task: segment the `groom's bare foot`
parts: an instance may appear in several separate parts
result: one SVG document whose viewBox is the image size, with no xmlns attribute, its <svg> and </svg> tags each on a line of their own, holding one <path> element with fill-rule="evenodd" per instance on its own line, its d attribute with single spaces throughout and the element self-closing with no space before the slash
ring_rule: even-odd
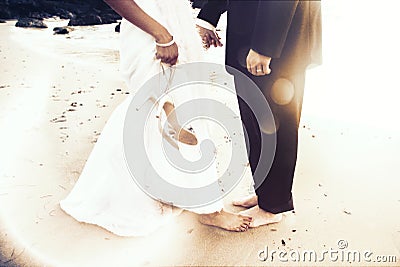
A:
<svg viewBox="0 0 400 267">
<path fill-rule="evenodd" d="M 274 214 L 263 210 L 257 205 L 247 210 L 240 212 L 240 214 L 249 216 L 253 218 L 253 219 L 250 225 L 251 228 L 259 227 L 259 226 L 280 222 L 282 219 L 282 214 Z"/>
<path fill-rule="evenodd" d="M 232 203 L 235 206 L 239 206 L 247 208 L 253 207 L 257 205 L 258 205 L 258 199 L 257 195 L 253 194 L 255 195 L 251 195 L 234 200 Z"/>
<path fill-rule="evenodd" d="M 203 214 L 199 215 L 199 221 L 204 224 L 218 227 L 229 231 L 233 231 L 242 232 L 247 230 L 252 220 L 250 216 L 245 215 L 235 214 L 222 210 L 222 211 L 209 214 Z"/>
</svg>

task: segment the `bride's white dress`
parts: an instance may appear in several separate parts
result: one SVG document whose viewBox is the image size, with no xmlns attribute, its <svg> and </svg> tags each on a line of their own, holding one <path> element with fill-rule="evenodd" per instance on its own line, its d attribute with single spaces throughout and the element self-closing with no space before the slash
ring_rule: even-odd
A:
<svg viewBox="0 0 400 267">
<path fill-rule="evenodd" d="M 123 144 L 123 133 L 124 121 L 129 104 L 136 91 L 150 78 L 160 72 L 161 68 L 160 62 L 155 59 L 155 46 L 154 39 L 149 35 L 127 21 L 123 19 L 120 32 L 121 46 L 120 53 L 122 74 L 126 81 L 131 94 L 123 103 L 118 106 L 109 119 L 87 161 L 82 173 L 68 197 L 59 203 L 62 209 L 79 221 L 98 225 L 118 235 L 125 236 L 142 236 L 150 233 L 169 221 L 179 209 L 152 199 L 137 186 L 129 171 L 124 157 Z M 201 60 L 203 52 L 200 39 L 195 29 L 191 8 L 188 0 L 136 0 L 137 4 L 148 14 L 166 27 L 173 36 L 179 47 L 179 63 L 193 62 Z M 162 177 L 162 173 L 173 173 L 174 182 L 184 184 L 190 181 L 188 174 L 182 173 L 167 164 L 162 152 L 157 151 L 160 147 L 161 134 L 156 126 L 158 122 L 155 118 L 147 127 L 144 140 L 146 148 L 154 162 L 160 163 L 155 167 Z M 212 164 L 207 170 L 197 175 L 202 184 L 209 184 L 217 179 L 216 165 Z M 206 121 L 193 123 L 199 143 L 208 136 L 208 126 Z M 191 209 L 197 213 L 209 213 L 221 210 L 223 205 L 221 200 L 207 206 Z M 198 98 L 198 92 L 187 91 L 184 97 L 175 96 L 171 97 L 176 105 L 188 98 Z M 199 145 L 191 147 L 186 153 L 199 154 Z"/>
</svg>

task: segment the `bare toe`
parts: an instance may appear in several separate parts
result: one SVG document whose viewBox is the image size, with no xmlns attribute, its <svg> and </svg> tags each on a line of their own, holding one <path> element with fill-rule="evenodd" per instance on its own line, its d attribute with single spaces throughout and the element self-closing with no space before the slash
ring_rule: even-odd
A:
<svg viewBox="0 0 400 267">
<path fill-rule="evenodd" d="M 237 215 L 242 219 L 247 222 L 251 222 L 252 221 L 252 217 L 247 215 L 241 214 Z"/>
<path fill-rule="evenodd" d="M 214 213 L 212 214 L 201 215 L 199 219 L 201 223 L 208 225 L 215 226 L 226 230 L 233 231 L 246 231 L 250 226 L 250 222 L 252 221 L 251 217 L 245 215 L 241 215 L 228 212 L 224 211 Z"/>
<path fill-rule="evenodd" d="M 253 220 L 250 225 L 252 228 L 264 225 L 280 222 L 282 219 L 282 214 L 275 214 L 262 210 L 259 206 L 255 206 L 255 207 L 249 209 L 242 212 L 241 213 L 241 214 L 245 214 L 251 216 L 252 216 Z"/>
<path fill-rule="evenodd" d="M 249 227 L 249 225 L 247 224 L 243 224 L 242 223 L 241 228 L 243 231 L 247 231 Z"/>
</svg>

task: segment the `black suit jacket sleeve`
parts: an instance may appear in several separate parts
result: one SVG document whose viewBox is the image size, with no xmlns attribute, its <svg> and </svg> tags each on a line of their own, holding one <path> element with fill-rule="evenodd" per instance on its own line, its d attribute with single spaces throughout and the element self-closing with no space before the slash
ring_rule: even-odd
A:
<svg viewBox="0 0 400 267">
<path fill-rule="evenodd" d="M 259 0 L 258 8 L 251 43 L 251 48 L 260 54 L 274 58 L 279 58 L 282 52 L 296 9 L 298 5 L 298 1 L 281 1 Z"/>
<path fill-rule="evenodd" d="M 220 18 L 221 14 L 223 14 L 227 9 L 227 0 L 208 0 L 208 1 L 203 7 L 197 17 L 203 20 L 208 22 L 216 27 Z"/>
</svg>

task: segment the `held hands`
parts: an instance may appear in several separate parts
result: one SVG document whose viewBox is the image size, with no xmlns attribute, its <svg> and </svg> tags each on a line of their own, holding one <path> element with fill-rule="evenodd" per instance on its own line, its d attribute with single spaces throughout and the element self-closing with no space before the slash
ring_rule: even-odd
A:
<svg viewBox="0 0 400 267">
<path fill-rule="evenodd" d="M 247 68 L 250 73 L 256 76 L 262 76 L 270 74 L 271 72 L 270 66 L 271 58 L 267 56 L 262 55 L 251 49 L 250 50 L 246 59 Z"/>
<path fill-rule="evenodd" d="M 196 25 L 198 31 L 203 42 L 203 47 L 207 49 L 211 47 L 211 46 L 218 47 L 224 46 L 223 45 L 220 40 L 222 40 L 221 39 L 216 32 L 202 27 L 198 25 Z"/>
</svg>

